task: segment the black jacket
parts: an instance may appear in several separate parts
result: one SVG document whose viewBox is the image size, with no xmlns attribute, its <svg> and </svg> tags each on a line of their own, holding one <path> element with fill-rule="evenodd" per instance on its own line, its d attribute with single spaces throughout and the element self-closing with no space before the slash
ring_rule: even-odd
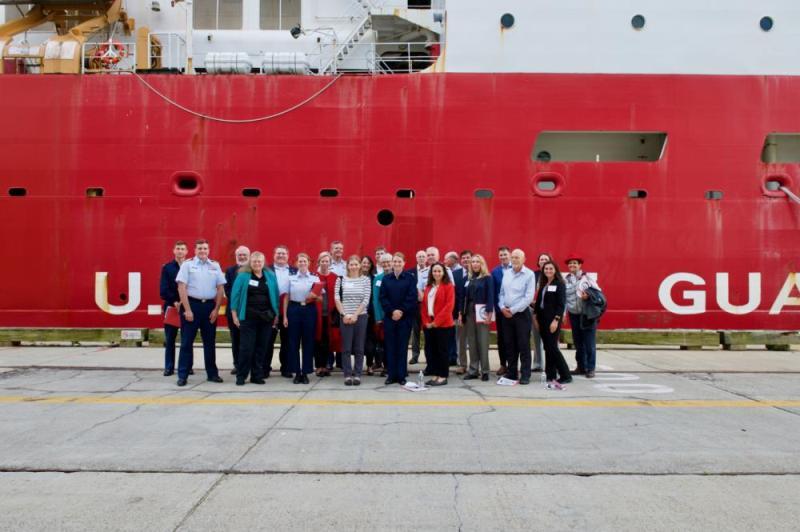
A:
<svg viewBox="0 0 800 532">
<path fill-rule="evenodd" d="M 494 279 L 490 276 L 487 276 L 470 280 L 469 283 L 465 289 L 462 308 L 463 315 L 466 316 L 467 310 L 467 305 L 486 304 L 493 313 L 494 311 L 495 293 Z"/>
<path fill-rule="evenodd" d="M 176 280 L 180 267 L 177 262 L 174 260 L 163 265 L 161 270 L 160 287 L 160 297 L 164 302 L 164 306 L 170 306 L 179 301 L 179 297 Z"/>
<path fill-rule="evenodd" d="M 547 324 L 555 318 L 562 319 L 566 305 L 566 284 L 559 280 L 549 285 L 545 284 L 538 289 L 535 301 L 534 313 L 539 322 L 543 324 Z M 555 287 L 555 291 L 549 291 L 548 287 Z"/>
<path fill-rule="evenodd" d="M 463 268 L 452 270 L 455 292 L 455 303 L 453 311 L 453 318 L 456 319 L 464 307 L 464 302 L 466 294 L 466 287 L 464 286 L 468 278 L 467 274 Z"/>
</svg>

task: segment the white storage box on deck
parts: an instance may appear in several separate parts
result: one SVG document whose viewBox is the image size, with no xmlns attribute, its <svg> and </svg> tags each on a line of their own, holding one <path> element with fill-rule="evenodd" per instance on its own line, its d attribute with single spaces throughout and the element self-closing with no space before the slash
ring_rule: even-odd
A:
<svg viewBox="0 0 800 532">
<path fill-rule="evenodd" d="M 299 52 L 274 52 L 265 54 L 265 58 L 262 63 L 262 72 L 266 74 L 310 74 L 310 66 L 308 58 L 305 53 Z"/>
</svg>

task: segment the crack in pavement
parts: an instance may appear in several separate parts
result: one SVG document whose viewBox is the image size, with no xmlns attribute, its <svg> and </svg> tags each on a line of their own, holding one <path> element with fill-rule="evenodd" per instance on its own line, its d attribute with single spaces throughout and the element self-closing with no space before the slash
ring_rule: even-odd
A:
<svg viewBox="0 0 800 532">
<path fill-rule="evenodd" d="M 223 472 L 215 481 L 192 506 L 173 529 L 173 532 L 178 531 L 195 512 L 208 498 L 211 494 L 221 483 L 228 475 Z"/>
<path fill-rule="evenodd" d="M 463 528 L 464 524 L 461 514 L 459 510 L 459 495 L 460 483 L 458 474 L 453 474 L 452 477 L 454 481 L 453 506 L 456 516 L 458 520 L 458 531 L 461 532 Z"/>
<path fill-rule="evenodd" d="M 91 431 L 101 426 L 113 423 L 121 419 L 136 413 L 145 405 L 136 405 L 133 409 L 118 415 L 113 418 L 95 423 L 91 426 L 73 435 L 69 438 L 65 440 L 65 444 L 66 443 L 73 441 L 77 439 Z"/>
</svg>

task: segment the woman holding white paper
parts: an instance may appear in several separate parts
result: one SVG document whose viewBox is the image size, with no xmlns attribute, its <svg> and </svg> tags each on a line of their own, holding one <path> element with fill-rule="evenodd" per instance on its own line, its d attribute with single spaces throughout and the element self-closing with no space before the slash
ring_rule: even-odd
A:
<svg viewBox="0 0 800 532">
<path fill-rule="evenodd" d="M 469 352 L 469 369 L 463 380 L 476 379 L 480 377 L 484 382 L 489 380 L 489 330 L 493 317 L 495 294 L 494 284 L 487 267 L 485 259 L 480 255 L 476 254 L 471 258 L 462 315 L 465 320 L 464 334 L 466 335 Z"/>
</svg>

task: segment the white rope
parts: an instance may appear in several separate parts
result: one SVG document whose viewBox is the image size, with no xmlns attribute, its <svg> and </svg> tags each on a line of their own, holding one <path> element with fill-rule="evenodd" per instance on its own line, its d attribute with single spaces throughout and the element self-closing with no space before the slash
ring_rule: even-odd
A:
<svg viewBox="0 0 800 532">
<path fill-rule="evenodd" d="M 784 192 L 787 196 L 788 198 L 797 203 L 800 204 L 800 197 L 799 197 L 791 191 L 788 187 L 784 186 L 780 186 L 780 190 Z"/>
<path fill-rule="evenodd" d="M 260 122 L 280 117 L 293 111 L 309 103 L 326 91 L 329 88 L 341 77 L 341 74 L 337 75 L 328 83 L 315 93 L 306 99 L 287 109 L 270 115 L 246 119 L 229 119 L 217 117 L 197 112 L 186 107 L 173 100 L 159 91 L 148 82 L 140 74 L 134 73 L 132 74 L 151 91 L 171 105 L 185 112 L 204 119 L 217 122 L 237 124 Z"/>
</svg>

